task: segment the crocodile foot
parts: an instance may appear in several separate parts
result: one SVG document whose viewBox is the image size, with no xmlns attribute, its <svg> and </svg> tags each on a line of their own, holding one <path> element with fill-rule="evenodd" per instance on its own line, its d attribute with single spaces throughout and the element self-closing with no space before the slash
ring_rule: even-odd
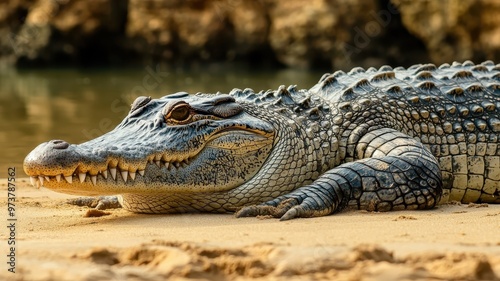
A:
<svg viewBox="0 0 500 281">
<path fill-rule="evenodd" d="M 271 216 L 275 218 L 278 218 L 282 221 L 298 218 L 302 218 L 320 216 L 324 215 L 325 211 L 330 214 L 331 210 L 319 210 L 313 206 L 317 204 L 310 204 L 306 198 L 302 198 L 298 196 L 294 196 L 293 198 L 287 197 L 280 197 L 276 199 L 260 205 L 253 205 L 244 207 L 235 213 L 236 218 L 246 217 L 265 216 Z"/>
<path fill-rule="evenodd" d="M 118 197 L 119 196 L 101 196 L 99 197 L 79 197 L 74 199 L 70 199 L 66 202 L 69 204 L 79 206 L 85 206 L 99 210 L 122 208 L 122 206 Z"/>
</svg>

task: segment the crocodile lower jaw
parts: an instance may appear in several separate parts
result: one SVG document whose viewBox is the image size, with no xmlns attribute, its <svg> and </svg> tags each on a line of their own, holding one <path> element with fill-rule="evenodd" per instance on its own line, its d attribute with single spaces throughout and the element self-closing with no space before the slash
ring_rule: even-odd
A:
<svg viewBox="0 0 500 281">
<path fill-rule="evenodd" d="M 70 175 L 66 176 L 64 174 L 50 175 L 46 175 L 30 176 L 30 181 L 33 186 L 39 188 L 44 185 L 45 182 L 55 181 L 60 182 L 64 180 L 70 185 L 74 182 L 83 183 L 86 181 L 90 181 L 95 186 L 101 181 L 107 181 L 109 176 L 110 177 L 117 182 L 127 183 L 127 181 L 135 181 L 138 176 L 144 177 L 145 173 L 145 169 L 138 169 L 133 171 L 127 170 L 122 170 L 118 166 L 114 167 L 108 167 L 108 168 L 98 172 L 98 174 L 91 174 L 90 172 L 82 173 L 77 172 L 78 168 Z M 161 160 L 154 160 L 151 157 L 148 161 L 147 165 L 154 165 L 159 169 L 165 169 L 169 171 L 186 167 L 190 162 L 190 160 L 186 160 L 173 162 L 168 162 Z"/>
</svg>

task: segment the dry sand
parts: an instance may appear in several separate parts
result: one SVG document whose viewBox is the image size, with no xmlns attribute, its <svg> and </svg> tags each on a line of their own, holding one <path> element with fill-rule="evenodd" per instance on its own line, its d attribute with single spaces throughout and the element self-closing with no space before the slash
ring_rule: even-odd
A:
<svg viewBox="0 0 500 281">
<path fill-rule="evenodd" d="M 165 280 L 299 280 L 500 280 L 500 205 L 472 205 L 448 204 L 429 211 L 406 211 L 379 213 L 351 210 L 336 215 L 310 219 L 299 219 L 283 222 L 274 219 L 256 218 L 237 219 L 228 214 L 142 215 L 120 210 L 112 210 L 110 215 L 99 217 L 83 217 L 88 208 L 71 206 L 64 202 L 73 196 L 55 193 L 46 189 L 36 189 L 27 184 L 28 179 L 17 179 L 16 224 L 16 273 L 8 273 L 7 259 L 8 249 L 7 240 L 9 233 L 5 226 L 0 233 L 2 254 L 0 280 Z M 7 226 L 7 180 L 1 180 L 0 185 L 2 200 L 0 212 Z"/>
</svg>

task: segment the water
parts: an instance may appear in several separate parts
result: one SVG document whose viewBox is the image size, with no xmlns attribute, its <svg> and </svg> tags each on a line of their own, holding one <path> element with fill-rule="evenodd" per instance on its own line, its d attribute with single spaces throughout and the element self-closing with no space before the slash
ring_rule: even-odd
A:
<svg viewBox="0 0 500 281">
<path fill-rule="evenodd" d="M 234 88 L 252 88 L 256 90 L 276 89 L 281 85 L 296 85 L 300 88 L 309 88 L 317 82 L 323 73 L 284 69 L 253 69 L 247 66 L 211 66 L 183 68 L 166 68 L 154 65 L 124 69 L 50 69 L 28 70 L 0 69 L 0 145 L 0 178 L 7 178 L 7 167 L 16 167 L 19 175 L 23 175 L 22 163 L 25 156 L 40 143 L 53 139 L 60 139 L 73 143 L 81 143 L 112 130 L 127 114 L 131 103 L 137 96 L 144 95 L 156 98 L 172 93 L 183 91 L 191 93 L 201 92 L 214 93 L 218 91 L 227 93 Z"/>
</svg>

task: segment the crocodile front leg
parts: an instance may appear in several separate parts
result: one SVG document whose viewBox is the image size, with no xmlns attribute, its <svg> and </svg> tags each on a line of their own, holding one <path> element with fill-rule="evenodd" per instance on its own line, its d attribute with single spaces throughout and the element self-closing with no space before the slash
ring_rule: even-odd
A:
<svg viewBox="0 0 500 281">
<path fill-rule="evenodd" d="M 95 210 L 104 210 L 111 209 L 122 208 L 119 196 L 100 196 L 98 197 L 80 197 L 68 200 L 67 203 L 73 205 L 80 206 L 84 206 L 97 209 Z"/>
<path fill-rule="evenodd" d="M 290 193 L 259 205 L 245 207 L 236 213 L 236 217 L 242 217 L 262 215 L 268 215 L 285 220 L 301 217 L 311 217 L 327 215 L 340 211 L 348 205 L 349 201 L 353 200 L 358 208 L 373 211 L 384 211 L 406 209 L 426 209 L 433 208 L 439 200 L 442 192 L 441 172 L 437 160 L 422 144 L 409 136 L 392 129 L 380 129 L 371 132 L 362 137 L 356 147 L 356 161 L 343 164 L 328 171 L 311 184 L 300 188 Z"/>
</svg>

